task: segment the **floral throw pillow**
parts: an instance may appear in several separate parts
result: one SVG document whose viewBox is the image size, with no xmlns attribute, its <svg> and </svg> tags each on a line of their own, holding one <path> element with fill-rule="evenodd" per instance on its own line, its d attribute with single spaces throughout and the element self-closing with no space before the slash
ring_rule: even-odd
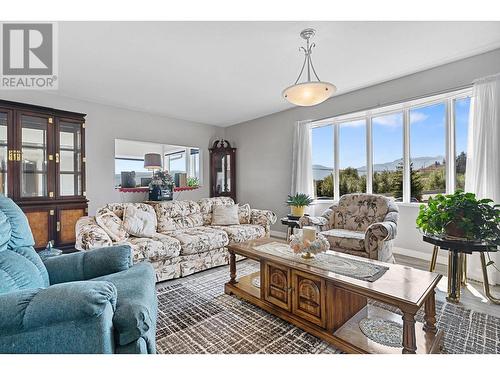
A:
<svg viewBox="0 0 500 375">
<path fill-rule="evenodd" d="M 244 205 L 239 205 L 238 212 L 239 220 L 239 224 L 249 224 L 251 219 L 251 212 L 250 205 L 248 204 L 242 204 Z"/>
<path fill-rule="evenodd" d="M 138 237 L 146 237 L 150 238 L 154 236 L 156 232 L 157 223 L 157 219 L 155 211 L 152 206 L 145 204 L 138 203 L 134 204 L 128 204 L 125 208 L 123 218 L 123 225 L 128 234 Z"/>
<path fill-rule="evenodd" d="M 112 211 L 108 209 L 101 209 L 97 214 L 95 218 L 96 222 L 106 233 L 110 237 L 112 241 L 116 242 L 124 240 L 128 237 L 128 233 L 126 231 L 123 226 L 123 221 Z"/>
</svg>

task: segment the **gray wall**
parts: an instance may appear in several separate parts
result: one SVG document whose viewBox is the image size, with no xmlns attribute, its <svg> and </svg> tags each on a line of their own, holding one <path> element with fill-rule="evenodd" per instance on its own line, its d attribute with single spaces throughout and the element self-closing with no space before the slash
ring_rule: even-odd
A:
<svg viewBox="0 0 500 375">
<path fill-rule="evenodd" d="M 493 51 L 390 81 L 334 97 L 324 103 L 314 107 L 298 107 L 250 121 L 234 125 L 226 129 L 225 135 L 237 148 L 237 194 L 239 202 L 248 202 L 252 206 L 257 206 L 274 210 L 280 217 L 288 214 L 288 209 L 284 204 L 291 185 L 293 126 L 296 121 L 324 118 L 427 95 L 471 84 L 474 79 L 500 72 L 500 48 Z M 401 204 L 400 208 L 401 218 L 399 224 L 399 234 L 396 241 L 396 246 L 418 252 L 414 254 L 409 250 L 408 255 L 416 255 L 420 252 L 429 252 L 431 248 L 421 241 L 421 237 L 415 227 L 415 221 L 418 211 L 417 205 Z M 278 221 L 271 229 L 282 232 L 286 230 Z"/>
<path fill-rule="evenodd" d="M 197 147 L 203 150 L 203 168 L 204 186 L 197 190 L 180 193 L 180 199 L 198 199 L 209 195 L 208 182 L 209 172 L 208 147 L 215 137 L 222 137 L 224 129 L 217 127 L 164 117 L 85 101 L 75 100 L 43 92 L 0 91 L 0 99 L 23 102 L 72 111 L 87 113 L 86 121 L 87 197 L 89 201 L 89 214 L 94 214 L 96 209 L 109 202 L 134 201 L 144 200 L 145 194 L 141 193 L 120 193 L 114 189 L 114 139 L 118 138 Z"/>
</svg>

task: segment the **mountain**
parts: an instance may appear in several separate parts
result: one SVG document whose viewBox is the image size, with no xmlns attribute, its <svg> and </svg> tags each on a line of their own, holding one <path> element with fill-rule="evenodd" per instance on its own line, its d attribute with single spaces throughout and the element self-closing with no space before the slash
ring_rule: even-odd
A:
<svg viewBox="0 0 500 375">
<path fill-rule="evenodd" d="M 414 170 L 417 170 L 434 164 L 437 162 L 442 163 L 444 159 L 444 156 L 439 155 L 437 156 L 428 156 L 413 158 L 411 160 Z M 398 159 L 391 162 L 384 163 L 378 164 L 374 164 L 373 167 L 374 172 L 378 172 L 386 170 L 392 171 L 396 170 L 397 165 L 401 164 L 404 159 Z M 357 168 L 359 173 L 362 174 L 366 173 L 366 166 Z"/>
<path fill-rule="evenodd" d="M 444 158 L 443 156 L 440 155 L 436 156 L 426 156 L 422 157 L 412 158 L 413 165 L 414 171 L 434 164 L 437 162 L 442 163 Z M 332 173 L 333 173 L 333 169 L 322 165 L 314 164 L 313 167 L 313 180 L 321 180 Z M 403 159 L 397 159 L 391 162 L 376 164 L 373 165 L 374 172 L 380 172 L 385 170 L 392 171 L 396 170 L 397 165 L 401 163 Z M 362 175 L 366 174 L 366 165 L 361 167 L 357 168 L 359 174 Z"/>
</svg>

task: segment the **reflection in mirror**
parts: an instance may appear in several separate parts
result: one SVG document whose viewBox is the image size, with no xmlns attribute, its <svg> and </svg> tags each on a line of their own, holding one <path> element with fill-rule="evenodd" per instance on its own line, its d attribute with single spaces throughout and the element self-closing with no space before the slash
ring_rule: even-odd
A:
<svg viewBox="0 0 500 375">
<path fill-rule="evenodd" d="M 197 186 L 202 184 L 201 167 L 201 150 L 196 147 L 171 145 L 149 142 L 115 139 L 115 168 L 114 179 L 115 187 L 147 187 L 151 181 L 154 171 L 144 167 L 144 154 L 160 154 L 162 169 L 168 171 L 174 179 L 176 186 Z"/>
</svg>

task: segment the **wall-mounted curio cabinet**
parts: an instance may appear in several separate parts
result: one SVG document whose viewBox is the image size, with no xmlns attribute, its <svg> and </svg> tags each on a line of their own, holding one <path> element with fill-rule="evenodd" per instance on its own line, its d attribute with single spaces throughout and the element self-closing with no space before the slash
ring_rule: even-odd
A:
<svg viewBox="0 0 500 375">
<path fill-rule="evenodd" d="M 236 148 L 231 147 L 229 141 L 223 139 L 221 140 L 216 140 L 211 148 L 209 149 L 210 153 L 210 196 L 212 197 L 225 196 L 230 197 L 236 202 L 236 163 L 235 165 Z"/>
<path fill-rule="evenodd" d="M 53 241 L 55 246 L 65 249 L 72 249 L 75 242 L 75 224 L 79 217 L 86 215 L 87 209 L 87 202 L 85 190 L 85 114 L 71 112 L 31 105 L 0 100 L 0 193 L 13 199 L 24 211 L 30 224 L 35 240 L 35 247 L 39 249 L 44 248 L 48 241 Z"/>
</svg>

